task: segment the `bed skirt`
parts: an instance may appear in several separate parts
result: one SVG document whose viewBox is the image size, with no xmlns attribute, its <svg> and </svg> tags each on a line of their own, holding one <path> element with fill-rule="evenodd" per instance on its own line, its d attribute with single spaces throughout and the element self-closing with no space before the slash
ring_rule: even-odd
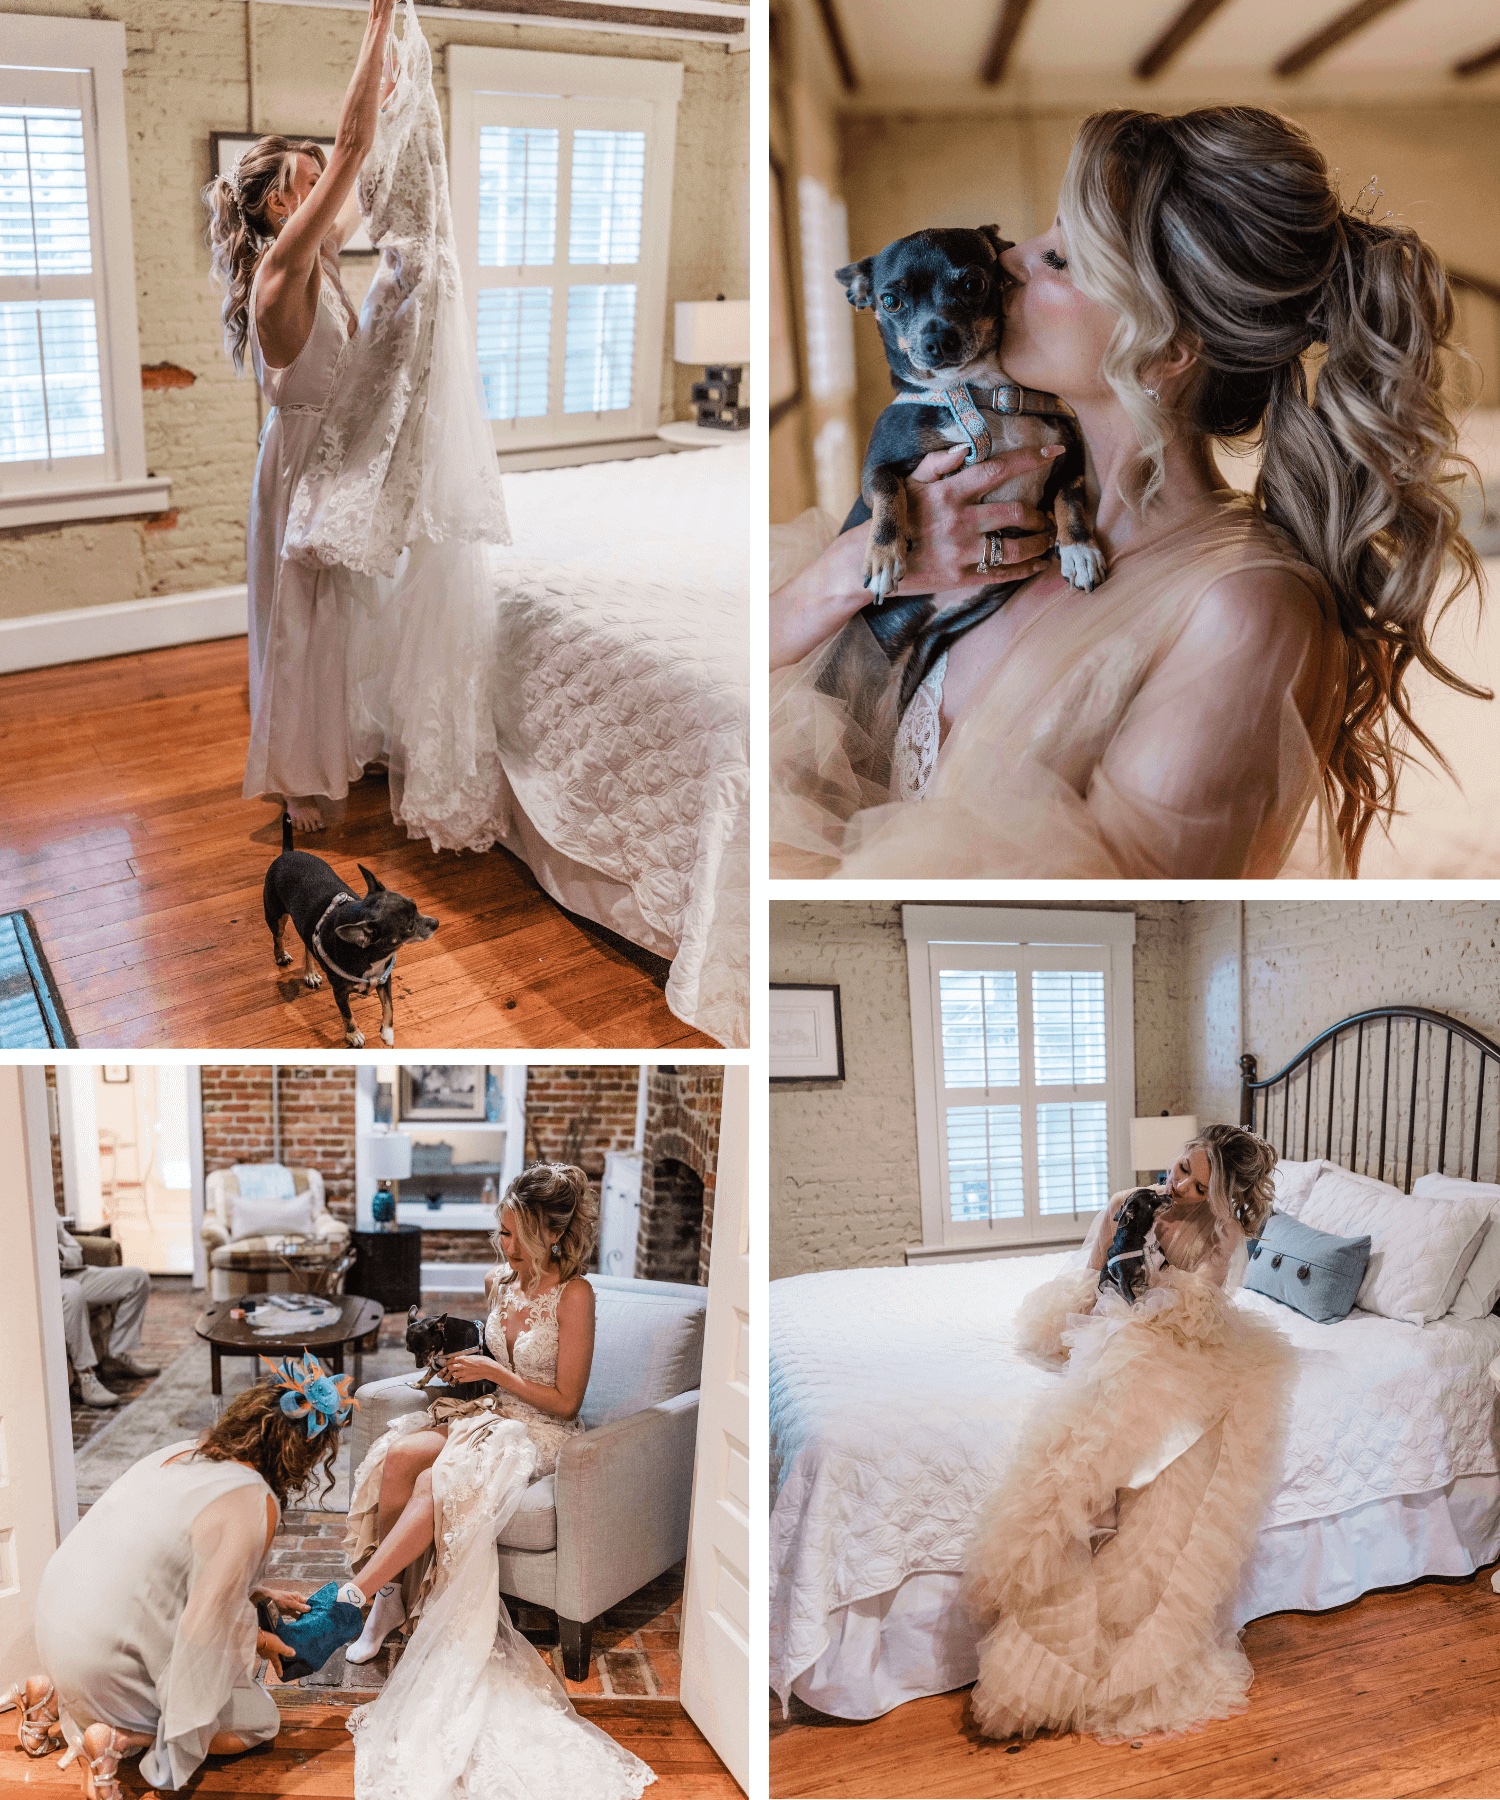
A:
<svg viewBox="0 0 1500 1800">
<path fill-rule="evenodd" d="M 1367 1592 L 1431 1576 L 1462 1577 L 1500 1556 L 1500 1475 L 1470 1475 L 1429 1493 L 1375 1500 L 1340 1514 L 1272 1527 L 1261 1532 L 1233 1609 L 1236 1626 L 1272 1613 L 1290 1610 L 1319 1611 L 1342 1605 Z M 828 1643 L 816 1663 L 793 1680 L 792 1693 L 819 1712 L 846 1719 L 873 1719 L 910 1700 L 963 1687 L 977 1680 L 979 1629 L 962 1607 L 959 1573 L 912 1574 L 898 1589 L 842 1607 L 826 1619 Z"/>
</svg>

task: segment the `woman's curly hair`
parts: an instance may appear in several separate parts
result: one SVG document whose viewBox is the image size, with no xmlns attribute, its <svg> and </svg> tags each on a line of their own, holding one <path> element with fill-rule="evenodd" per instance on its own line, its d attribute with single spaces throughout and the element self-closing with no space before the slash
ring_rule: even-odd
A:
<svg viewBox="0 0 1500 1800">
<path fill-rule="evenodd" d="M 216 177 L 202 192 L 208 209 L 212 275 L 223 292 L 222 314 L 225 348 L 237 372 L 242 371 L 249 326 L 249 300 L 256 267 L 275 236 L 268 204 L 272 196 L 288 192 L 298 155 L 309 155 L 323 170 L 327 161 L 321 145 L 309 140 L 274 135 L 263 137 L 243 153 L 230 174 Z"/>
<path fill-rule="evenodd" d="M 303 1493 L 320 1464 L 326 1481 L 319 1498 L 325 1498 L 334 1485 L 333 1465 L 339 1449 L 339 1427 L 331 1422 L 316 1436 L 308 1437 L 304 1418 L 291 1418 L 280 1409 L 283 1389 L 262 1381 L 228 1402 L 218 1420 L 199 1437 L 198 1454 L 209 1460 L 236 1461 L 250 1465 L 260 1473 L 284 1509 L 290 1497 Z"/>
<path fill-rule="evenodd" d="M 1273 1173 L 1279 1155 L 1270 1143 L 1244 1128 L 1226 1124 L 1209 1124 L 1184 1147 L 1185 1155 L 1202 1148 L 1210 1164 L 1209 1198 L 1216 1215 L 1233 1217 L 1247 1237 L 1257 1237 L 1272 1209 L 1274 1192 Z"/>
<path fill-rule="evenodd" d="M 599 1204 L 586 1173 L 574 1164 L 538 1163 L 526 1167 L 505 1191 L 500 1207 L 512 1209 L 516 1231 L 539 1272 L 555 1264 L 561 1283 L 585 1272 L 590 1265 L 597 1233 Z M 514 1269 L 501 1278 L 502 1286 L 517 1279 Z"/>
</svg>

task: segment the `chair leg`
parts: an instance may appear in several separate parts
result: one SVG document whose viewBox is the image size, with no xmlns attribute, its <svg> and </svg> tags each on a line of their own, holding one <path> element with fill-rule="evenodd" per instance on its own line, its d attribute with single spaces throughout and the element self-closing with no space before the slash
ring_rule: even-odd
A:
<svg viewBox="0 0 1500 1800">
<path fill-rule="evenodd" d="M 591 1661 L 592 1639 L 592 1621 L 575 1621 L 558 1616 L 558 1626 L 565 1674 L 570 1681 L 581 1682 L 588 1680 Z"/>
</svg>

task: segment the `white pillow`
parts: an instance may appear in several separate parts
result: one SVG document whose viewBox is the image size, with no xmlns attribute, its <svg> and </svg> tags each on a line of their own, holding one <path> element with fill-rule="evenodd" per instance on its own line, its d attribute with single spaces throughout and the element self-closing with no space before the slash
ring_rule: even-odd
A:
<svg viewBox="0 0 1500 1800">
<path fill-rule="evenodd" d="M 311 1237 L 314 1227 L 314 1201 L 310 1191 L 289 1198 L 261 1199 L 236 1195 L 230 1198 L 230 1234 L 232 1240 L 269 1235 L 296 1234 Z"/>
<path fill-rule="evenodd" d="M 1332 1169 L 1335 1165 L 1323 1159 L 1299 1162 L 1283 1160 L 1278 1161 L 1273 1171 L 1274 1209 L 1300 1219 L 1301 1210 L 1319 1174 L 1326 1169 Z"/>
<path fill-rule="evenodd" d="M 1297 1216 L 1307 1226 L 1347 1237 L 1368 1234 L 1371 1239 L 1371 1257 L 1355 1303 L 1363 1310 L 1418 1325 L 1441 1318 L 1451 1305 L 1491 1220 L 1489 1204 L 1484 1200 L 1454 1199 L 1440 1206 L 1406 1194 L 1388 1184 L 1335 1167 L 1324 1168 Z"/>
<path fill-rule="evenodd" d="M 1446 1203 L 1457 1200 L 1480 1199 L 1490 1208 L 1491 1224 L 1481 1238 L 1479 1247 L 1450 1307 L 1450 1316 L 1462 1319 L 1478 1319 L 1489 1315 L 1500 1297 L 1500 1185 L 1479 1183 L 1456 1177 L 1428 1173 L 1414 1183 L 1412 1195 Z"/>
</svg>

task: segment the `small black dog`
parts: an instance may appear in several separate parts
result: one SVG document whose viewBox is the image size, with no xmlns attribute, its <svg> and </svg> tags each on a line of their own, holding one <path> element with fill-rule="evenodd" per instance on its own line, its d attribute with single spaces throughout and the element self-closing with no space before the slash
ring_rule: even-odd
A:
<svg viewBox="0 0 1500 1800">
<path fill-rule="evenodd" d="M 1147 1283 L 1146 1243 L 1158 1212 L 1169 1203 L 1171 1196 L 1159 1189 L 1137 1188 L 1127 1195 L 1116 1217 L 1116 1228 L 1099 1281 L 1100 1290 L 1112 1287 L 1127 1301 L 1133 1303 Z"/>
<path fill-rule="evenodd" d="M 423 1317 L 414 1304 L 409 1310 L 405 1344 L 426 1372 L 416 1386 L 425 1389 L 435 1380 L 443 1378 L 443 1371 L 438 1367 L 439 1359 L 448 1354 L 477 1349 L 486 1354 L 480 1325 L 476 1321 L 445 1314 Z M 495 1391 L 496 1384 L 489 1381 L 450 1383 L 445 1382 L 445 1395 L 460 1400 L 476 1399 Z"/>
<path fill-rule="evenodd" d="M 368 869 L 357 864 L 367 886 L 362 898 L 322 858 L 294 849 L 290 817 L 283 814 L 281 855 L 268 867 L 264 887 L 264 916 L 273 938 L 275 961 L 283 969 L 294 961 L 284 946 L 285 923 L 290 916 L 304 945 L 303 981 L 308 988 L 321 987 L 325 970 L 344 1024 L 346 1046 L 357 1049 L 366 1041 L 351 1019 L 349 994 L 379 988 L 382 1012 L 381 1041 L 389 1047 L 394 1041 L 391 977 L 395 954 L 406 943 L 428 940 L 438 928 L 438 920 L 422 915 L 413 901 L 384 887 Z"/>
<path fill-rule="evenodd" d="M 862 615 L 893 662 L 932 624 L 937 607 L 929 596 L 904 597 L 900 607 L 884 607 L 904 576 L 909 543 L 905 479 L 928 452 L 964 444 L 975 462 L 1007 449 L 1062 443 L 1066 452 L 1045 468 L 997 485 L 989 501 L 1019 500 L 1054 513 L 1062 573 L 1074 587 L 1090 591 L 1105 575 L 1105 559 L 1094 537 L 1087 508 L 1085 451 L 1075 417 L 1057 397 L 1010 383 L 1001 363 L 1005 293 L 1015 284 L 999 259 L 1011 246 L 994 225 L 972 229 L 931 229 L 894 241 L 879 252 L 835 271 L 853 307 L 875 310 L 897 398 L 877 419 L 864 460 L 861 497 L 845 522 L 844 531 L 873 518 L 864 577 L 875 601 Z M 944 644 L 1000 607 L 1017 584 L 1003 579 L 967 600 L 941 621 L 943 642 L 922 647 L 920 672 L 909 666 L 903 685 L 903 704 Z M 1004 528 L 1000 536 L 1026 535 L 1020 528 Z"/>
</svg>

